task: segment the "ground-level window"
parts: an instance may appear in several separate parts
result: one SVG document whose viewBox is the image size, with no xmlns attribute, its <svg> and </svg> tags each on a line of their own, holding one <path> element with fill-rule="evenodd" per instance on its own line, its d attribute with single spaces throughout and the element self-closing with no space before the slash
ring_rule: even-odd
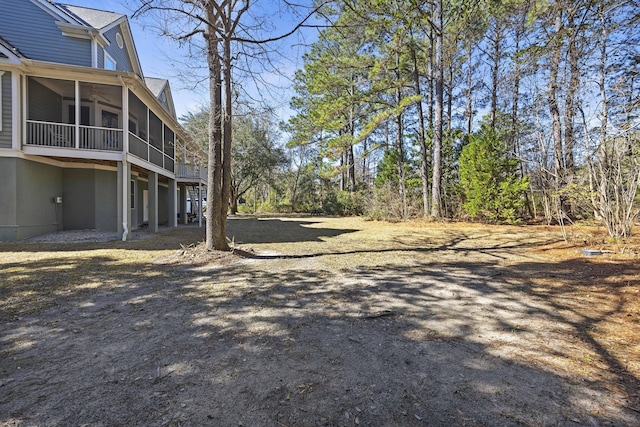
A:
<svg viewBox="0 0 640 427">
<path fill-rule="evenodd" d="M 131 185 L 130 194 L 131 192 L 130 201 L 130 207 L 131 209 L 135 209 L 135 204 L 136 196 L 135 198 L 136 192 L 136 181 L 134 180 L 132 180 L 130 181 Z"/>
</svg>

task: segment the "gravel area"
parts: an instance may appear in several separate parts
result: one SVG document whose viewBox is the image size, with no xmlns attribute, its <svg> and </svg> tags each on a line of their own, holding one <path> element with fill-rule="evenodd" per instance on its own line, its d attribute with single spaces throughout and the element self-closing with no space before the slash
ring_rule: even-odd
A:
<svg viewBox="0 0 640 427">
<path fill-rule="evenodd" d="M 83 230 L 67 230 L 54 232 L 36 236 L 20 241 L 20 243 L 71 243 L 94 242 L 106 242 L 120 240 L 121 236 L 117 233 L 112 231 L 99 231 L 91 229 L 85 229 Z M 145 227 L 134 230 L 129 236 L 129 240 L 138 240 L 150 238 L 154 234 Z M 169 230 L 169 227 L 159 227 L 159 231 Z"/>
</svg>

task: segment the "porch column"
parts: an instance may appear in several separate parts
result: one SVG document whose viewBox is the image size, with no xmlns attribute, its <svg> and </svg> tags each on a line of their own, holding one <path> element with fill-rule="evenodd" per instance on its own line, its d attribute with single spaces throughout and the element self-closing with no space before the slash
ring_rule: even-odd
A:
<svg viewBox="0 0 640 427">
<path fill-rule="evenodd" d="M 168 183 L 168 204 L 169 214 L 168 227 L 177 227 L 177 183 L 175 179 L 169 178 Z"/>
<path fill-rule="evenodd" d="M 130 165 L 126 160 L 118 162 L 117 167 L 117 226 L 118 234 L 124 242 L 127 240 L 129 233 L 129 229 L 131 222 L 131 215 L 130 204 L 131 192 L 130 180 L 131 170 Z"/>
<path fill-rule="evenodd" d="M 122 119 L 123 141 L 123 153 L 128 153 L 129 151 L 129 92 L 128 88 L 121 79 L 122 85 Z"/>
<path fill-rule="evenodd" d="M 74 120 L 75 126 L 75 147 L 77 150 L 80 146 L 80 129 L 81 107 L 81 99 L 80 86 L 80 82 L 76 80 L 75 83 L 75 106 L 74 104 L 75 114 Z"/>
<path fill-rule="evenodd" d="M 22 105 L 26 105 L 26 98 L 20 98 L 21 76 L 15 71 L 11 72 L 12 84 L 12 92 L 11 96 L 12 102 L 12 148 L 15 150 L 19 150 L 23 141 L 22 134 L 22 126 L 20 126 L 20 117 L 19 112 L 21 111 Z M 25 114 L 21 120 L 26 123 L 27 116 Z"/>
<path fill-rule="evenodd" d="M 149 216 L 148 227 L 151 232 L 158 232 L 158 173 L 149 171 L 148 175 L 149 209 Z"/>
<path fill-rule="evenodd" d="M 187 202 L 187 194 L 186 185 L 184 184 L 180 184 L 180 223 L 183 224 L 187 224 L 187 208 L 186 210 Z"/>
</svg>

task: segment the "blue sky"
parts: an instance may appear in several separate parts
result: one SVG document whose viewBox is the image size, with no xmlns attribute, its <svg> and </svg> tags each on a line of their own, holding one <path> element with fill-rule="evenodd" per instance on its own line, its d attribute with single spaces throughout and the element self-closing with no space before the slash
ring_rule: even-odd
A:
<svg viewBox="0 0 640 427">
<path fill-rule="evenodd" d="M 197 111 L 200 106 L 208 103 L 208 89 L 203 84 L 193 90 L 193 85 L 179 78 L 184 65 L 180 65 L 185 59 L 185 53 L 171 40 L 158 34 L 157 26 L 152 16 L 145 16 L 135 19 L 130 18 L 134 9 L 139 2 L 135 0 L 57 0 L 62 3 L 126 14 L 130 24 L 144 76 L 164 78 L 170 81 L 178 118 L 190 111 Z M 275 83 L 282 88 L 268 91 L 250 82 L 241 83 L 252 96 L 266 95 L 267 101 L 279 114 L 285 120 L 291 113 L 288 107 L 290 96 L 289 81 L 273 72 L 266 72 L 260 77 L 266 81 Z M 281 56 L 277 65 L 278 70 L 286 75 L 292 76 L 296 69 L 302 67 L 301 57 L 305 50 L 303 44 L 310 43 L 310 39 L 316 38 L 312 30 L 303 36 L 297 35 L 288 38 L 277 46 L 278 51 L 286 50 L 286 54 Z M 279 11 L 278 0 L 267 0 L 261 4 L 257 5 L 264 14 L 267 9 L 273 18 L 272 23 L 276 32 L 286 32 L 294 25 L 292 19 Z"/>
</svg>

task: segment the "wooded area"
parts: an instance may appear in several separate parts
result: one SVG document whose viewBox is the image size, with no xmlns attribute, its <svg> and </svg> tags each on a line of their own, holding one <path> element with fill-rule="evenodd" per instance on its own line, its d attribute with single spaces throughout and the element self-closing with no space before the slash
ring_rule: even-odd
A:
<svg viewBox="0 0 640 427">
<path fill-rule="evenodd" d="M 345 1 L 322 10 L 330 27 L 324 30 L 305 58 L 305 67 L 296 74 L 296 96 L 292 103 L 297 113 L 286 126 L 292 137 L 289 146 L 302 153 L 300 162 L 330 190 L 337 184 L 347 200 L 360 198 L 367 201 L 357 208 L 373 217 L 394 218 L 423 215 L 514 222 L 524 218 L 540 218 L 559 223 L 588 218 L 602 220 L 611 236 L 628 236 L 638 212 L 638 61 L 638 2 L 621 1 L 563 1 L 437 2 L 375 1 Z M 290 201 L 294 209 L 317 202 L 301 199 L 318 191 L 296 191 L 300 197 Z"/>
<path fill-rule="evenodd" d="M 319 35 L 304 56 L 304 67 L 296 72 L 291 107 L 295 113 L 285 121 L 245 108 L 239 109 L 242 80 L 251 67 L 239 66 L 243 57 L 270 63 L 268 42 L 285 37 L 264 37 L 264 21 L 243 13 L 256 6 L 250 2 L 177 1 L 197 30 L 180 32 L 179 41 L 201 32 L 207 42 L 202 48 L 208 57 L 212 104 L 201 112 L 182 119 L 190 129 L 198 114 L 210 114 L 204 144 L 214 148 L 212 168 L 216 172 L 209 187 L 216 206 L 224 206 L 215 224 L 224 223 L 226 204 L 239 211 L 304 212 L 341 215 L 362 214 L 375 219 L 404 220 L 418 216 L 515 223 L 525 220 L 541 220 L 562 225 L 579 220 L 601 221 L 611 237 L 628 237 L 639 212 L 638 185 L 640 181 L 638 115 L 639 101 L 638 84 L 640 4 L 636 0 L 516 1 L 332 1 L 318 4 L 292 28 L 301 28 L 312 14 Z M 233 182 L 239 176 L 226 169 L 230 165 L 252 176 L 243 186 Z M 259 141 L 270 159 L 256 155 L 251 141 Z M 244 117 L 238 125 L 250 130 L 235 138 L 235 117 Z M 248 169 L 247 161 L 256 156 L 260 159 Z"/>
</svg>

